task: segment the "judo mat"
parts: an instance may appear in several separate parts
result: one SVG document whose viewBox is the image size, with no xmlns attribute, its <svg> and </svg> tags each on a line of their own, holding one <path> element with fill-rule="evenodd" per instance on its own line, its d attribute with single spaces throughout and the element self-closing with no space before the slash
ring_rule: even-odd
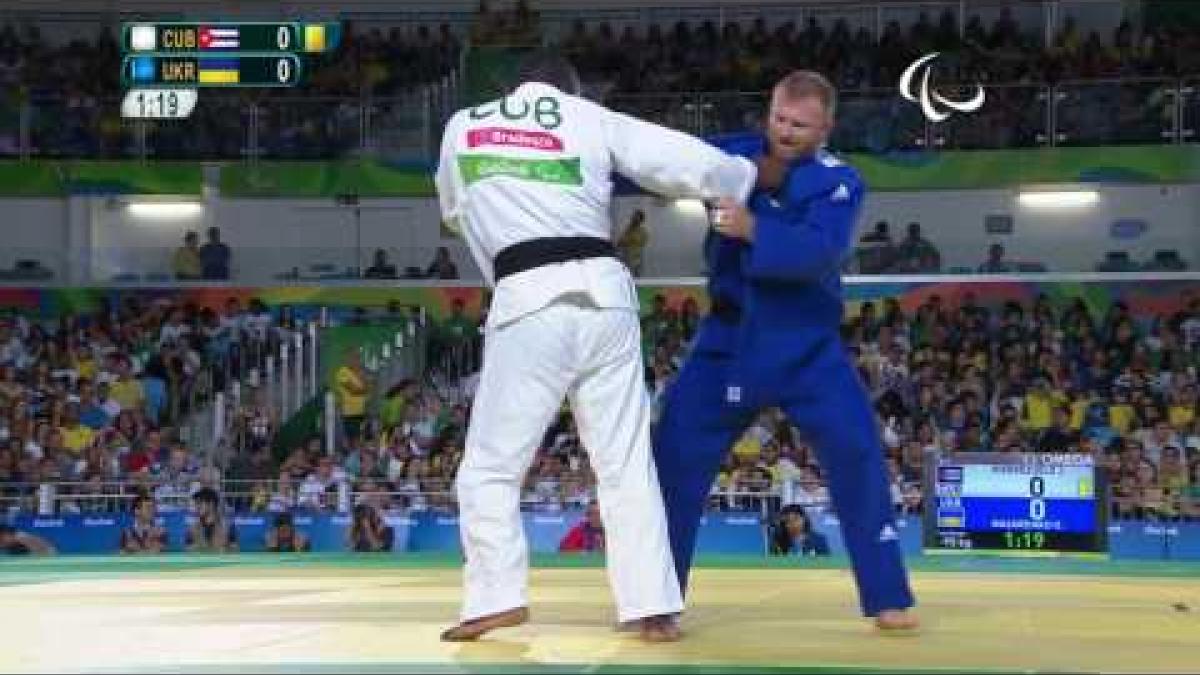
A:
<svg viewBox="0 0 1200 675">
<path fill-rule="evenodd" d="M 406 672 L 679 673 L 951 671 L 960 672 L 1183 672 L 1200 670 L 1200 564 L 922 557 L 909 560 L 924 626 L 911 636 L 880 635 L 858 614 L 852 579 L 843 561 L 712 557 L 701 559 L 681 643 L 651 646 L 613 628 L 615 619 L 600 559 L 591 556 L 534 558 L 530 624 L 492 633 L 476 644 L 446 644 L 437 634 L 456 620 L 462 575 L 456 557 L 417 555 L 392 556 L 243 554 L 228 556 L 171 555 L 147 558 L 72 557 L 0 560 L 0 670 L 8 672 Z"/>
</svg>

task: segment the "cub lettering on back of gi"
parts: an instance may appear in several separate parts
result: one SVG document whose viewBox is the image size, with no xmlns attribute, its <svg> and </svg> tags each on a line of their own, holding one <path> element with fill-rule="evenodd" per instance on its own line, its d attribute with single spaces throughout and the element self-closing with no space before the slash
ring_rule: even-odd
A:
<svg viewBox="0 0 1200 675">
<path fill-rule="evenodd" d="M 508 96 L 497 102 L 489 103 L 471 109 L 469 114 L 472 120 L 484 120 L 499 112 L 504 118 L 512 121 L 526 119 L 532 114 L 534 121 L 544 129 L 551 130 L 559 127 L 562 123 L 561 103 L 556 97 L 548 96 L 541 96 L 536 99 L 531 106 L 528 101 L 512 101 Z"/>
</svg>

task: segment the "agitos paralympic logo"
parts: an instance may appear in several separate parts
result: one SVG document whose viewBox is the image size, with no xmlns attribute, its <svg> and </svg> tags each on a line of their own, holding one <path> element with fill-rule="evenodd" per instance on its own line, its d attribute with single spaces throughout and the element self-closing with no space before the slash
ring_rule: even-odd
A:
<svg viewBox="0 0 1200 675">
<path fill-rule="evenodd" d="M 977 91 L 974 97 L 965 101 L 956 101 L 945 98 L 931 87 L 932 64 L 927 65 L 941 54 L 934 52 L 923 56 L 906 68 L 901 77 L 899 84 L 899 91 L 904 98 L 912 102 L 919 103 L 926 118 L 932 122 L 940 122 L 951 116 L 952 111 L 965 112 L 973 112 L 981 108 L 985 101 L 985 92 L 981 85 L 976 85 Z M 917 71 L 922 71 L 918 92 L 913 93 L 913 81 Z M 950 110 L 945 112 L 939 110 L 938 104 Z"/>
</svg>

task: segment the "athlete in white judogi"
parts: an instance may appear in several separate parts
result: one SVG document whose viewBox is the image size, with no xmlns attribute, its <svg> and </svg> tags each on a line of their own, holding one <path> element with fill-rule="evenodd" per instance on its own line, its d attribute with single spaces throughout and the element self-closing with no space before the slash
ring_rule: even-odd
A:
<svg viewBox="0 0 1200 675">
<path fill-rule="evenodd" d="M 642 638 L 652 641 L 676 640 L 679 632 L 669 617 L 683 608 L 669 545 L 662 500 L 650 450 L 650 405 L 644 382 L 637 294 L 631 277 L 610 243 L 611 174 L 617 172 L 664 196 L 715 200 L 725 196 L 744 202 L 757 179 L 753 162 L 729 156 L 694 138 L 617 113 L 578 97 L 579 79 L 566 59 L 542 53 L 526 59 L 518 88 L 503 99 L 457 112 L 446 126 L 436 180 L 443 217 L 458 225 L 487 281 L 495 288 L 487 320 L 483 365 L 456 486 L 466 564 L 461 623 L 442 634 L 445 640 L 472 640 L 492 629 L 527 621 L 528 550 L 519 513 L 520 487 L 544 433 L 567 396 L 597 476 L 599 503 L 605 525 L 607 566 L 620 622 L 640 621 Z"/>
</svg>

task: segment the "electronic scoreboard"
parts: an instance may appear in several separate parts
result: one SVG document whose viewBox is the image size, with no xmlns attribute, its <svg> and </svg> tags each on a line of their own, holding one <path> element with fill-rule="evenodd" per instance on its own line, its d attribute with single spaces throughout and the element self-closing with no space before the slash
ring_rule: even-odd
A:
<svg viewBox="0 0 1200 675">
<path fill-rule="evenodd" d="M 1108 555 L 1107 504 L 1103 470 L 1097 466 L 1092 456 L 1079 454 L 953 453 L 941 456 L 930 455 L 926 467 L 926 501 L 923 544 L 927 553 L 980 553 L 1014 555 Z"/>
<path fill-rule="evenodd" d="M 294 87 L 302 83 L 305 77 L 304 58 L 334 50 L 340 41 L 340 25 L 335 23 L 265 22 L 145 22 L 125 24 L 122 29 L 122 50 L 121 81 L 127 91 L 122 103 L 122 116 L 129 118 L 180 119 L 188 117 L 195 108 L 199 89 L 215 87 Z"/>
</svg>

